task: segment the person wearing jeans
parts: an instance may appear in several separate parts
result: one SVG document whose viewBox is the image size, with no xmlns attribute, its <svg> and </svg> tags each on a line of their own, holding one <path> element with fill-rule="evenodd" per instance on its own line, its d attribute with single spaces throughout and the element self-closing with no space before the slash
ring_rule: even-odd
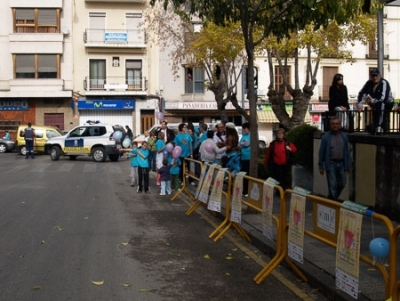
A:
<svg viewBox="0 0 400 301">
<path fill-rule="evenodd" d="M 339 197 L 346 184 L 346 170 L 348 174 L 351 169 L 351 164 L 348 139 L 346 135 L 340 131 L 340 122 L 338 117 L 334 117 L 330 119 L 330 132 L 327 133 L 322 137 L 319 152 L 318 165 L 321 176 L 326 170 L 326 175 L 328 187 L 328 198 L 336 201 Z"/>
</svg>

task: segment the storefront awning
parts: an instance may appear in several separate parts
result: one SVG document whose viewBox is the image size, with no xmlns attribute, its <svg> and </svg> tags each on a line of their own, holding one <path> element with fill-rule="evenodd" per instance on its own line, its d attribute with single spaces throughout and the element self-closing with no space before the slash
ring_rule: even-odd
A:
<svg viewBox="0 0 400 301">
<path fill-rule="evenodd" d="M 270 104 L 263 104 L 258 106 L 257 114 L 258 122 L 263 123 L 279 123 L 279 121 L 275 115 L 275 114 L 272 109 L 272 105 Z M 285 106 L 286 110 L 290 117 L 291 116 L 292 116 L 293 109 L 293 105 L 291 104 L 286 104 Z M 308 123 L 311 121 L 311 117 L 309 113 L 309 111 L 306 112 L 304 123 Z"/>
</svg>

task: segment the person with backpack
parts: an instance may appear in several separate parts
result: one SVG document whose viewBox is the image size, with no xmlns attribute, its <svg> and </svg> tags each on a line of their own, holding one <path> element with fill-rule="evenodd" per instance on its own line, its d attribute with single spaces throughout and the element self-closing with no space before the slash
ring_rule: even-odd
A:
<svg viewBox="0 0 400 301">
<path fill-rule="evenodd" d="M 264 161 L 264 166 L 268 168 L 271 172 L 273 178 L 280 182 L 280 186 L 284 189 L 286 189 L 289 187 L 287 179 L 287 175 L 291 165 L 290 159 L 291 155 L 297 152 L 297 147 L 291 142 L 285 139 L 285 131 L 283 128 L 279 128 L 277 131 L 275 140 L 271 142 L 271 143 L 267 150 Z"/>
<path fill-rule="evenodd" d="M 28 127 L 24 129 L 24 131 L 23 136 L 25 140 L 26 150 L 26 154 L 25 159 L 28 159 L 30 155 L 33 160 L 34 158 L 34 152 L 33 150 L 34 146 L 34 142 L 36 135 L 35 136 L 35 131 L 32 127 L 32 125 L 29 121 L 28 126 Z"/>
</svg>

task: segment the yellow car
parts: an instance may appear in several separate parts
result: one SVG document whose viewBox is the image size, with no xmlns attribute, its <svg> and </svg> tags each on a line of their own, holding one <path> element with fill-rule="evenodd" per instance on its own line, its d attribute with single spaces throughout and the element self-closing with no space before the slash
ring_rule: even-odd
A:
<svg viewBox="0 0 400 301">
<path fill-rule="evenodd" d="M 31 125 L 35 132 L 36 137 L 34 141 L 34 153 L 46 153 L 45 145 L 48 140 L 53 137 L 57 137 L 62 136 L 62 134 L 59 129 L 49 126 Z M 26 155 L 26 151 L 25 140 L 23 136 L 25 128 L 29 125 L 20 125 L 18 128 L 16 141 L 17 145 L 17 149 L 21 155 Z"/>
</svg>

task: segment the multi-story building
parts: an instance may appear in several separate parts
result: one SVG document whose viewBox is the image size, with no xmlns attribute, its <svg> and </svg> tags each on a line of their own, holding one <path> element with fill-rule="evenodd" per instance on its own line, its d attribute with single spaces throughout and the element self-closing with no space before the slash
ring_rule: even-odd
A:
<svg viewBox="0 0 400 301">
<path fill-rule="evenodd" d="M 13 138 L 15 138 L 15 132 L 19 124 L 31 122 L 37 124 L 58 125 L 62 129 L 66 128 L 73 119 L 73 112 L 71 104 L 73 84 L 73 63 L 71 29 L 72 21 L 71 0 L 39 0 L 35 1 L 21 0 L 10 0 L 8 1 L 0 1 L 1 21 L 0 32 L 0 54 L 2 61 L 0 72 L 0 133 L 9 130 Z"/>
<path fill-rule="evenodd" d="M 130 1 L 126 0 L 83 0 L 73 2 L 74 60 L 73 66 L 74 78 L 74 88 L 73 95 L 76 107 L 76 113 L 79 117 L 79 123 L 84 123 L 88 120 L 98 120 L 102 122 L 115 124 L 128 125 L 133 128 L 134 133 L 138 134 L 151 127 L 155 121 L 155 114 L 158 110 L 159 97 L 152 97 L 150 91 L 152 84 L 150 77 L 152 50 L 147 47 L 145 31 L 140 25 L 143 20 L 143 10 L 148 4 L 143 0 Z"/>
</svg>

